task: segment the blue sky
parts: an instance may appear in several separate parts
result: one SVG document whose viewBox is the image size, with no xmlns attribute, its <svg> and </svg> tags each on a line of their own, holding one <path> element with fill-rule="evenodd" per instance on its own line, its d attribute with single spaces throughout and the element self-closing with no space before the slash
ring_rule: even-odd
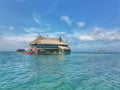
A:
<svg viewBox="0 0 120 90">
<path fill-rule="evenodd" d="M 64 40 L 67 44 L 68 43 L 72 51 L 98 51 L 99 49 L 103 49 L 106 51 L 110 51 L 119 52 L 120 50 L 120 0 L 0 0 L 0 39 L 1 43 L 0 46 L 0 50 L 15 50 L 18 48 L 24 48 L 28 47 L 28 45 L 29 41 L 33 40 L 38 34 L 39 33 L 44 36 L 49 37 L 57 37 L 62 36 Z"/>
</svg>

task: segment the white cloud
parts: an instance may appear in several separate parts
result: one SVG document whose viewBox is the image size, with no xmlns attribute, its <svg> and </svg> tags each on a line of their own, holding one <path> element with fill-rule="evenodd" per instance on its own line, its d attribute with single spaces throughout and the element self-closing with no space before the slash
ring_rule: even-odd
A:
<svg viewBox="0 0 120 90">
<path fill-rule="evenodd" d="M 25 34 L 23 35 L 18 35 L 20 36 L 16 35 L 6 35 L 0 36 L 0 42 L 1 40 L 0 49 L 3 50 L 15 50 L 19 48 L 26 48 L 26 46 L 28 46 L 30 41 L 34 39 L 36 39 L 34 38 L 38 35 L 36 34 Z"/>
<path fill-rule="evenodd" d="M 30 42 L 35 39 L 38 35 L 38 33 L 27 33 L 29 34 L 15 35 L 9 34 L 5 34 L 0 36 L 0 42 L 1 40 L 0 49 L 1 51 L 4 50 L 2 51 L 6 50 L 10 50 L 11 51 L 12 50 L 13 51 L 19 48 L 29 48 L 29 42 Z M 45 33 L 40 34 L 45 37 L 58 38 L 60 34 L 61 35 L 66 34 L 65 32 L 48 32 L 50 33 L 47 32 Z"/>
<path fill-rule="evenodd" d="M 94 38 L 90 36 L 86 35 L 81 35 L 77 38 L 80 40 L 87 41 L 94 41 Z"/>
<path fill-rule="evenodd" d="M 119 29 L 117 30 L 109 30 L 109 31 L 102 28 L 97 27 L 93 27 L 91 31 L 88 31 L 83 34 L 78 32 L 75 32 L 76 37 L 80 40 L 85 41 L 95 41 L 100 40 L 107 41 L 116 40 L 120 40 L 120 33 Z"/>
<path fill-rule="evenodd" d="M 33 18 L 36 23 L 41 25 L 42 23 L 41 16 L 38 12 L 34 12 L 33 14 Z"/>
<path fill-rule="evenodd" d="M 21 27 L 21 29 L 30 34 L 35 33 L 39 34 L 37 33 L 43 33 L 50 32 L 51 28 L 52 27 L 46 26 L 45 28 L 33 27 L 25 28 L 27 27 Z"/>
<path fill-rule="evenodd" d="M 50 31 L 52 32 L 45 32 L 40 35 L 43 35 L 45 37 L 58 38 L 60 36 L 66 35 L 67 33 L 66 32 L 62 32 L 58 31 L 54 32 Z"/>
<path fill-rule="evenodd" d="M 85 23 L 80 21 L 78 23 L 77 21 L 77 25 L 80 29 L 81 28 L 85 26 Z"/>
<path fill-rule="evenodd" d="M 97 32 L 104 29 L 101 28 L 96 26 L 92 28 L 93 30 L 93 31 Z"/>
<path fill-rule="evenodd" d="M 0 30 L 15 30 L 15 27 L 11 26 L 0 26 Z"/>
<path fill-rule="evenodd" d="M 110 30 L 97 27 L 94 27 L 93 30 L 92 35 L 95 39 L 96 37 L 96 40 L 120 40 L 120 30 L 118 29 L 114 29 Z"/>
<path fill-rule="evenodd" d="M 44 28 L 31 27 L 29 28 L 19 28 L 24 31 L 28 33 L 26 34 L 19 35 L 5 34 L 0 36 L 0 40 L 1 42 L 0 46 L 0 50 L 15 50 L 19 48 L 25 48 L 26 46 L 29 47 L 29 42 L 35 39 L 38 35 L 39 32 L 42 36 L 49 37 L 54 38 L 52 37 L 58 38 L 60 34 L 63 38 L 63 39 L 65 42 L 73 47 L 82 46 L 84 46 L 84 50 L 86 48 L 90 48 L 90 44 L 93 47 L 97 47 L 95 48 L 102 47 L 112 47 L 116 48 L 119 47 L 120 43 L 119 44 L 120 38 L 120 29 L 114 29 L 110 30 L 102 28 L 96 27 L 91 28 L 87 30 L 78 31 L 71 33 L 64 32 L 60 31 L 57 31 L 55 32 L 51 30 L 49 31 L 48 29 Z M 0 26 L 0 28 L 7 29 L 4 27 Z M 8 26 L 10 27 L 6 27 L 10 29 L 11 26 Z M 110 43 L 106 43 L 108 42 L 112 42 L 112 44 Z M 82 41 L 87 41 L 83 43 Z M 100 44 L 98 43 L 99 41 L 100 43 Z M 97 40 L 97 45 L 96 43 Z"/>
<path fill-rule="evenodd" d="M 73 25 L 72 24 L 72 20 L 67 16 L 62 16 L 61 19 L 63 21 L 69 26 Z"/>
<path fill-rule="evenodd" d="M 46 15 L 52 13 L 55 8 L 56 8 L 58 4 L 58 0 L 57 0 L 52 4 L 51 9 L 50 7 Z"/>
<path fill-rule="evenodd" d="M 9 26 L 8 29 L 12 30 L 16 29 L 12 26 Z"/>
</svg>

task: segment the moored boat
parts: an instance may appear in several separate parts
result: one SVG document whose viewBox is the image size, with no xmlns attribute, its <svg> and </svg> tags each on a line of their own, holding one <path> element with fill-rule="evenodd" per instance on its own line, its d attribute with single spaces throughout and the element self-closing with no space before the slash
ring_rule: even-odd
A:
<svg viewBox="0 0 120 90">
<path fill-rule="evenodd" d="M 30 51 L 25 51 L 20 53 L 24 54 L 34 54 L 34 52 Z"/>
</svg>

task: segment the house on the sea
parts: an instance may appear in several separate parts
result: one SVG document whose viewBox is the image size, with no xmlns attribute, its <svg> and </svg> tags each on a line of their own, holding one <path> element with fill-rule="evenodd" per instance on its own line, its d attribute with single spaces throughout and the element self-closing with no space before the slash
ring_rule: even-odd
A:
<svg viewBox="0 0 120 90">
<path fill-rule="evenodd" d="M 41 54 L 57 54 L 66 53 L 70 53 L 71 51 L 67 44 L 65 43 L 61 37 L 57 38 L 50 38 L 44 37 L 40 35 L 36 38 L 36 39 L 29 43 L 30 47 L 29 50 L 32 51 L 36 51 L 36 53 Z"/>
</svg>

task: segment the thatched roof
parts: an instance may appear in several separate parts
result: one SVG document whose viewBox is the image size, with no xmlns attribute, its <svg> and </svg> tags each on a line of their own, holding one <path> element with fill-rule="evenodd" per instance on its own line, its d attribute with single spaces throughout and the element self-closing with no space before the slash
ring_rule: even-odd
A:
<svg viewBox="0 0 120 90">
<path fill-rule="evenodd" d="M 62 39 L 61 37 L 57 38 L 50 38 L 42 37 L 40 34 L 36 39 L 29 43 L 30 44 L 52 44 L 57 45 L 55 44 L 60 45 L 67 45 Z"/>
</svg>

